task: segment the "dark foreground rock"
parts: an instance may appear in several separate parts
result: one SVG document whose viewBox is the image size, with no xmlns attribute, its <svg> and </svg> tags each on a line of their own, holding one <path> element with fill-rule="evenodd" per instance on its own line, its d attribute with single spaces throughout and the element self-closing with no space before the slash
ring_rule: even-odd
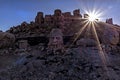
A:
<svg viewBox="0 0 120 80">
<path fill-rule="evenodd" d="M 119 61 L 120 59 L 119 54 L 112 55 L 110 54 L 107 55 L 111 61 L 108 62 L 108 60 L 106 61 L 106 65 L 103 65 L 103 64 L 100 57 L 99 56 L 99 51 L 95 48 L 78 48 L 74 49 L 71 49 L 67 50 L 64 52 L 55 52 L 57 53 L 48 52 L 44 51 L 39 53 L 36 55 L 30 54 L 23 57 L 17 60 L 15 64 L 8 69 L 0 72 L 0 80 L 120 80 L 120 66 Z M 111 64 L 108 64 L 109 63 Z"/>
</svg>

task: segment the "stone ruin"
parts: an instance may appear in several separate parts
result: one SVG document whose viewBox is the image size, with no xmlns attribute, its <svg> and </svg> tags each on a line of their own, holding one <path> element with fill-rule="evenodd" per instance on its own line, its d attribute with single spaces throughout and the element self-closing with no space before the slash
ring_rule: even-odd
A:
<svg viewBox="0 0 120 80">
<path fill-rule="evenodd" d="M 73 11 L 73 15 L 78 18 L 78 17 L 82 18 L 82 15 L 80 14 L 80 10 L 78 9 Z"/>
<path fill-rule="evenodd" d="M 62 31 L 58 28 L 54 29 L 53 28 L 51 32 L 50 33 L 49 38 L 48 49 L 51 50 L 55 51 L 60 50 L 62 50 L 64 45 L 63 44 L 63 36 Z"/>
<path fill-rule="evenodd" d="M 0 55 L 13 55 L 15 53 L 12 53 L 12 48 L 14 47 L 15 43 L 15 36 L 13 34 L 6 32 L 2 32 L 1 30 L 0 35 Z"/>
<path fill-rule="evenodd" d="M 15 27 L 16 26 L 11 27 L 7 32 L 9 32 L 15 34 L 16 37 L 23 37 L 28 36 L 33 33 L 35 32 L 36 34 L 40 35 L 41 33 L 45 33 L 49 34 L 49 33 L 51 30 L 51 28 L 60 27 L 58 28 L 62 29 L 62 33 L 63 31 L 66 35 L 67 31 L 66 32 L 68 26 L 69 27 L 71 24 L 72 23 L 80 20 L 76 20 L 76 17 L 82 18 L 82 14 L 81 16 L 80 11 L 81 10 L 77 9 L 73 11 L 73 15 L 72 16 L 70 12 L 63 12 L 59 9 L 57 9 L 55 10 L 53 16 L 52 14 L 50 15 L 44 15 L 44 13 L 42 12 L 38 12 L 36 17 L 35 18 L 35 22 L 33 21 L 29 22 L 31 23 L 29 24 L 25 22 L 23 22 L 22 24 Z M 47 28 L 49 30 L 46 30 Z M 44 29 L 45 27 L 46 29 Z M 24 24 L 25 23 L 25 26 Z M 22 34 L 23 33 L 25 34 Z"/>
<path fill-rule="evenodd" d="M 36 18 L 35 16 L 35 21 L 31 21 L 30 24 L 25 22 L 22 23 L 22 24 L 15 27 L 15 26 L 10 28 L 7 32 L 9 32 L 15 34 L 16 37 L 25 37 L 30 36 L 34 34 L 41 35 L 41 34 L 45 34 L 45 35 L 49 34 L 53 27 L 54 28 L 56 27 L 61 29 L 64 35 L 73 35 L 80 29 L 77 29 L 81 26 L 83 26 L 84 19 L 88 18 L 89 15 L 87 14 L 85 14 L 82 16 L 80 9 L 73 10 L 73 14 L 72 16 L 71 12 L 63 12 L 59 9 L 56 9 L 54 12 L 54 14 L 46 15 L 45 16 L 43 12 L 38 12 Z M 113 24 L 111 17 L 110 19 L 108 19 L 107 18 L 106 23 Z M 69 31 L 68 29 L 69 27 Z"/>
<path fill-rule="evenodd" d="M 28 47 L 28 41 L 26 40 L 20 40 L 19 42 L 18 40 L 19 49 L 24 49 L 25 51 Z"/>
<path fill-rule="evenodd" d="M 82 29 L 85 25 L 85 21 L 89 16 L 88 14 L 84 14 L 82 17 L 81 11 L 79 9 L 73 10 L 73 14 L 72 16 L 71 12 L 63 12 L 59 9 L 56 9 L 54 12 L 54 14 L 46 15 L 45 16 L 43 12 L 38 12 L 36 18 L 35 16 L 35 21 L 31 21 L 30 23 L 24 22 L 22 24 L 15 27 L 15 26 L 10 28 L 7 32 L 11 33 L 15 35 L 16 39 L 19 38 L 23 38 L 24 41 L 24 37 L 28 42 L 30 42 L 28 38 L 28 37 L 32 39 L 30 40 L 34 40 L 32 38 L 37 37 L 46 37 L 47 40 L 49 38 L 47 37 L 51 32 L 54 28 L 59 28 L 63 34 L 64 38 L 67 37 L 74 40 L 70 40 L 71 42 L 74 41 L 75 34 L 82 30 Z M 113 24 L 113 22 L 112 18 L 108 18 L 110 19 L 106 19 L 106 23 L 103 22 L 103 23 L 97 20 L 97 24 L 96 29 L 100 43 L 101 44 L 107 45 L 110 44 L 110 46 L 114 46 L 120 44 L 120 38 L 119 40 L 120 34 L 119 36 L 120 32 L 119 27 Z M 94 35 L 92 30 L 89 31 L 91 32 L 86 31 L 90 28 L 87 28 L 92 26 L 88 25 L 90 26 L 87 25 L 86 29 L 84 29 L 80 36 L 75 43 L 78 45 L 83 45 L 83 43 L 87 46 L 95 46 L 96 42 L 95 38 L 93 37 Z M 88 34 L 91 35 L 86 38 L 83 37 L 86 36 L 86 33 L 90 33 Z M 63 43 L 69 42 L 69 41 L 64 42 L 64 40 L 63 39 Z M 37 41 L 39 42 L 42 40 Z M 30 41 L 33 42 L 35 41 Z M 45 43 L 47 44 L 46 41 Z M 92 45 L 91 43 L 92 41 Z M 70 44 L 72 43 L 68 43 Z"/>
<path fill-rule="evenodd" d="M 7 69 L 0 71 L 0 79 L 3 80 L 119 80 L 120 72 L 119 62 L 120 58 L 119 59 L 120 53 L 120 47 L 116 45 L 120 44 L 120 29 L 119 27 L 114 25 L 113 23 L 111 26 L 111 21 L 107 21 L 106 23 L 97 21 L 97 26 L 95 26 L 96 32 L 102 48 L 106 58 L 106 65 L 107 69 L 108 70 L 104 69 L 104 65 L 101 60 L 99 54 L 100 53 L 97 47 L 98 44 L 94 36 L 93 31 L 91 25 L 87 26 L 84 30 L 84 22 L 87 17 L 88 19 L 88 14 L 84 14 L 84 19 L 82 16 L 79 9 L 73 11 L 73 15 L 72 16 L 70 12 L 65 12 L 63 13 L 60 9 L 56 9 L 53 15 L 46 15 L 44 16 L 43 12 L 38 12 L 36 18 L 35 17 L 35 22 L 33 21 L 29 23 L 24 22 L 20 25 L 12 27 L 6 32 L 10 33 L 6 33 L 0 32 L 0 39 L 2 47 L 2 48 L 15 45 L 13 50 L 12 51 L 14 52 L 9 52 L 5 51 L 5 52 L 10 53 L 15 53 L 16 49 L 20 50 L 23 49 L 26 51 L 19 52 L 20 54 L 23 53 L 25 54 L 21 55 L 12 63 L 13 65 Z M 69 42 L 70 45 L 72 43 L 76 46 L 71 47 L 71 46 L 67 47 L 64 43 L 65 42 L 64 38 L 67 38 L 65 37 L 70 38 L 71 42 L 70 41 L 66 39 L 66 42 Z M 117 46 L 117 51 L 108 51 L 107 53 L 106 47 L 108 50 L 109 46 Z M 31 45 L 31 50 L 29 51 L 25 50 L 29 47 L 28 44 L 35 42 L 36 45 Z M 82 29 L 83 29 L 83 30 L 79 36 L 79 34 Z M 78 36 L 78 39 L 74 39 Z M 47 46 L 44 44 L 46 42 Z M 56 54 L 56 53 L 60 53 L 61 54 Z M 75 44 L 73 42 L 75 40 Z M 17 44 L 17 48 L 16 46 L 15 44 Z M 106 74 L 109 73 L 109 75 Z M 60 51 L 63 50 L 65 51 Z"/>
<path fill-rule="evenodd" d="M 45 15 L 44 23 L 48 25 L 53 25 L 53 22 L 52 15 Z"/>
<path fill-rule="evenodd" d="M 15 41 L 15 36 L 13 34 L 5 32 L 0 32 L 0 49 L 3 48 L 1 49 L 8 47 L 13 46 Z"/>
<path fill-rule="evenodd" d="M 42 24 L 44 22 L 43 13 L 44 12 L 38 12 L 36 18 L 35 19 L 35 23 L 40 24 Z"/>
<path fill-rule="evenodd" d="M 113 24 L 113 19 L 111 18 L 107 19 L 106 18 L 106 23 L 111 24 Z"/>
</svg>

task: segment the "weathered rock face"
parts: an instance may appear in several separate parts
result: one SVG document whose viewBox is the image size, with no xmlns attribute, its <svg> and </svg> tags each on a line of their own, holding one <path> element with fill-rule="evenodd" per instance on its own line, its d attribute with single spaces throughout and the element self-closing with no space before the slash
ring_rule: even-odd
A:
<svg viewBox="0 0 120 80">
<path fill-rule="evenodd" d="M 108 44 L 115 45 L 119 43 L 119 34 L 115 28 L 107 27 L 105 27 L 105 29 L 102 36 L 101 36 L 103 40 L 102 40 L 104 44 Z"/>
<path fill-rule="evenodd" d="M 43 12 L 38 12 L 36 18 L 35 19 L 35 23 L 40 24 L 42 24 L 44 20 L 43 16 Z"/>
<path fill-rule="evenodd" d="M 29 23 L 31 24 L 25 23 L 25 22 L 18 26 L 14 27 L 13 27 L 7 32 L 10 32 L 14 34 L 15 34 L 16 37 L 25 37 L 32 36 L 36 35 L 34 36 L 45 35 L 49 35 L 50 31 L 54 28 L 57 27 L 58 29 L 58 27 L 62 30 L 63 34 L 63 35 L 68 36 L 72 36 L 76 33 L 80 31 L 81 31 L 84 26 L 88 26 L 89 29 L 91 26 L 84 22 L 86 22 L 86 17 L 87 19 L 89 15 L 88 14 L 84 14 L 84 18 L 83 19 L 80 13 L 80 11 L 81 10 L 77 9 L 73 11 L 73 15 L 69 12 L 65 12 L 63 13 L 60 9 L 56 9 L 54 12 L 54 14 L 49 15 L 45 15 L 45 17 L 43 16 L 43 12 L 38 12 L 36 18 L 35 17 L 35 22 Z M 98 35 L 98 37 L 102 43 L 106 44 L 110 44 L 115 45 L 118 43 L 118 34 L 114 28 L 110 28 L 112 27 L 116 27 L 112 24 L 112 20 L 111 18 L 107 20 L 105 24 L 99 25 L 101 24 L 98 20 L 95 25 L 97 25 L 96 27 L 96 31 Z M 85 30 L 83 30 L 81 35 L 79 36 L 83 36 L 79 38 L 82 38 L 84 35 L 85 37 L 85 35 L 84 31 L 88 29 L 86 27 Z M 94 32 L 91 28 L 90 32 L 93 32 Z M 90 33 L 86 31 L 88 34 Z M 109 25 L 106 25 L 107 24 L 109 23 Z M 106 26 L 106 30 L 105 27 L 105 25 Z M 120 27 L 118 27 L 119 28 L 120 30 Z M 93 36 L 95 35 L 90 35 Z M 120 38 L 119 41 L 120 43 Z M 120 34 L 120 31 L 119 32 Z"/>
<path fill-rule="evenodd" d="M 66 12 L 62 14 L 64 17 L 69 17 L 70 18 L 72 16 L 70 12 Z"/>
<path fill-rule="evenodd" d="M 13 45 L 15 41 L 15 36 L 13 34 L 5 32 L 0 32 L 0 48 L 2 48 L 9 47 Z"/>
<path fill-rule="evenodd" d="M 73 15 L 72 15 L 68 12 L 62 15 L 62 11 L 57 9 L 54 14 L 55 15 L 46 15 L 44 19 L 43 17 L 43 13 L 40 12 L 36 17 L 35 22 L 29 23 L 31 24 L 23 23 L 16 27 L 11 28 L 10 32 L 15 34 L 19 36 L 16 37 L 24 37 L 24 35 L 29 34 L 26 36 L 33 36 L 32 34 L 34 33 L 39 35 L 39 36 L 43 34 L 45 36 L 49 34 L 50 34 L 49 39 L 48 48 L 46 48 L 46 46 L 41 44 L 36 46 L 31 46 L 31 49 L 28 51 L 18 51 L 19 54 L 23 53 L 22 58 L 17 60 L 14 66 L 13 66 L 7 70 L 2 72 L 0 72 L 0 80 L 119 80 L 120 72 L 120 53 L 120 48 L 118 45 L 115 53 L 115 49 L 114 48 L 113 52 L 108 52 L 104 49 L 103 48 L 103 53 L 108 53 L 104 55 L 109 59 L 105 59 L 107 70 L 108 71 L 104 70 L 103 66 L 102 59 L 99 54 L 100 53 L 96 46 L 96 41 L 93 39 L 95 34 L 93 35 L 94 30 L 92 28 L 88 30 L 83 30 L 76 44 L 81 46 L 76 48 L 70 48 L 66 49 L 64 48 L 64 51 L 59 51 L 64 47 L 63 44 L 63 35 L 67 35 L 62 33 L 61 27 L 66 29 L 65 30 L 65 31 L 68 35 L 73 34 L 73 35 L 78 32 L 81 31 L 86 24 L 84 24 L 85 20 L 86 19 L 76 19 L 75 16 L 80 17 L 80 12 L 79 10 L 75 10 Z M 105 44 L 115 45 L 119 42 L 119 35 L 113 27 L 115 27 L 116 26 L 106 25 L 108 23 L 104 23 L 106 24 L 100 25 L 98 23 L 98 27 L 95 27 L 98 35 L 98 38 L 102 40 L 100 41 Z M 0 44 L 0 48 L 8 47 L 14 43 L 15 39 L 14 35 L 8 34 L 10 33 L 5 33 L 1 32 L 0 35 L 0 39 L 1 43 Z M 21 42 L 20 43 L 19 48 L 27 48 L 27 41 L 23 41 Z M 9 50 L 5 50 L 5 51 L 2 49 L 0 50 L 5 52 L 4 53 L 8 54 L 14 52 L 12 51 L 16 52 L 13 49 L 10 53 Z M 57 27 L 54 25 L 59 25 L 59 29 L 53 29 L 53 27 Z M 51 27 L 52 26 L 46 26 L 46 24 L 50 24 L 48 25 L 55 24 Z M 89 16 L 87 14 L 83 16 L 86 18 Z M 85 37 L 85 33 L 88 33 L 89 35 Z M 107 71 L 111 75 L 107 76 Z M 90 28 L 89 24 L 87 28 Z M 84 46 L 89 46 L 88 47 L 84 47 L 82 46 Z M 104 46 L 103 44 L 102 49 Z M 94 47 L 89 47 L 90 46 L 92 46 Z M 65 25 L 64 23 L 65 20 Z M 109 61 L 111 62 L 106 62 Z"/>
<path fill-rule="evenodd" d="M 45 15 L 44 23 L 49 25 L 53 24 L 52 17 L 51 15 Z"/>
<path fill-rule="evenodd" d="M 26 40 L 20 40 L 18 43 L 20 49 L 27 49 L 28 47 L 28 41 Z"/>
<path fill-rule="evenodd" d="M 62 15 L 62 11 L 60 9 L 56 9 L 54 12 L 54 15 L 57 16 L 61 16 Z"/>
<path fill-rule="evenodd" d="M 84 46 L 96 46 L 97 44 L 97 42 L 93 39 L 87 38 L 83 38 L 79 40 L 76 42 L 76 45 L 82 46 L 86 47 Z"/>
<path fill-rule="evenodd" d="M 106 23 L 111 24 L 113 24 L 113 22 L 112 18 L 108 18 L 110 19 L 106 19 Z"/>
<path fill-rule="evenodd" d="M 30 54 L 19 59 L 13 64 L 16 64 L 7 70 L 0 72 L 0 79 L 3 80 L 119 80 L 120 72 L 120 67 L 119 61 L 120 59 L 118 55 L 110 55 L 108 56 L 110 60 L 109 60 L 111 64 L 106 65 L 107 69 L 107 72 L 104 68 L 101 60 L 99 55 L 99 51 L 95 50 L 91 48 L 70 48 L 63 53 L 62 53 L 58 51 L 57 54 L 53 54 L 52 52 L 45 52 L 47 51 L 41 52 L 40 53 L 40 50 L 38 55 L 34 55 Z M 117 61 L 115 57 L 115 56 L 117 56 Z"/>
<path fill-rule="evenodd" d="M 53 20 L 54 26 L 56 26 L 62 29 L 64 29 L 64 16 L 62 14 L 61 10 L 57 9 L 56 9 L 53 16 Z"/>
<path fill-rule="evenodd" d="M 64 48 L 63 47 L 63 35 L 61 30 L 59 29 L 52 29 L 52 31 L 50 33 L 48 47 L 52 50 L 56 50 Z"/>
<path fill-rule="evenodd" d="M 81 17 L 82 19 L 82 14 L 81 16 L 80 11 L 81 10 L 77 9 L 73 11 L 73 15 L 76 17 Z"/>
<path fill-rule="evenodd" d="M 21 26 L 27 26 L 29 24 L 27 22 L 23 22 L 22 24 L 21 22 Z"/>
<path fill-rule="evenodd" d="M 9 79 L 16 80 L 14 79 L 19 80 L 24 80 L 22 79 L 27 80 L 27 79 L 36 80 L 64 80 L 75 79 L 77 80 L 82 78 L 82 74 L 79 73 L 82 72 L 83 67 L 81 67 L 82 64 L 86 64 L 87 61 L 86 60 L 82 60 L 84 61 L 83 63 L 81 58 L 78 58 L 82 56 L 77 56 L 77 54 L 69 51 L 68 53 L 67 51 L 65 55 L 63 55 L 63 53 L 56 54 L 50 53 L 43 53 L 39 55 L 41 56 L 37 56 L 29 55 L 23 58 L 22 58 L 18 61 L 17 61 L 16 65 L 7 71 L 4 71 L 0 73 L 0 78 L 3 79 L 8 80 L 6 79 L 11 80 Z M 73 56 L 74 54 L 74 58 Z"/>
</svg>

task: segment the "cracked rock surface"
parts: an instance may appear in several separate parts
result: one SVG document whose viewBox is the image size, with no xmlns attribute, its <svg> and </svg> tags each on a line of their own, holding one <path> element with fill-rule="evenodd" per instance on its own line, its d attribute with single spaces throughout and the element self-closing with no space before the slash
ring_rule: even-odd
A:
<svg viewBox="0 0 120 80">
<path fill-rule="evenodd" d="M 120 55 L 118 54 L 113 55 L 111 54 L 107 54 L 108 60 L 106 57 L 106 65 L 104 65 L 99 55 L 99 51 L 97 49 L 91 48 L 72 48 L 70 49 L 69 49 L 64 52 L 55 52 L 57 53 L 42 51 L 44 52 L 39 52 L 39 50 L 37 54 L 29 54 L 25 55 L 17 60 L 14 64 L 14 65 L 5 70 L 1 71 L 0 74 L 0 80 L 120 80 L 119 75 L 120 77 Z"/>
</svg>

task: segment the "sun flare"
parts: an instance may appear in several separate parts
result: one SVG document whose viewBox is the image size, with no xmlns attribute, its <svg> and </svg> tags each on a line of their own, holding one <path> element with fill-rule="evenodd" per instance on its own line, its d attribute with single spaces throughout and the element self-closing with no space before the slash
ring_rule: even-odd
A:
<svg viewBox="0 0 120 80">
<path fill-rule="evenodd" d="M 88 20 L 94 22 L 92 21 L 96 21 L 99 17 L 98 15 L 93 13 L 89 13 L 88 16 L 89 14 Z"/>
<path fill-rule="evenodd" d="M 91 11 L 89 10 L 88 12 L 86 9 L 85 13 L 88 14 L 88 21 L 93 22 L 100 20 L 102 15 L 104 14 L 100 11 L 95 10 Z"/>
</svg>

